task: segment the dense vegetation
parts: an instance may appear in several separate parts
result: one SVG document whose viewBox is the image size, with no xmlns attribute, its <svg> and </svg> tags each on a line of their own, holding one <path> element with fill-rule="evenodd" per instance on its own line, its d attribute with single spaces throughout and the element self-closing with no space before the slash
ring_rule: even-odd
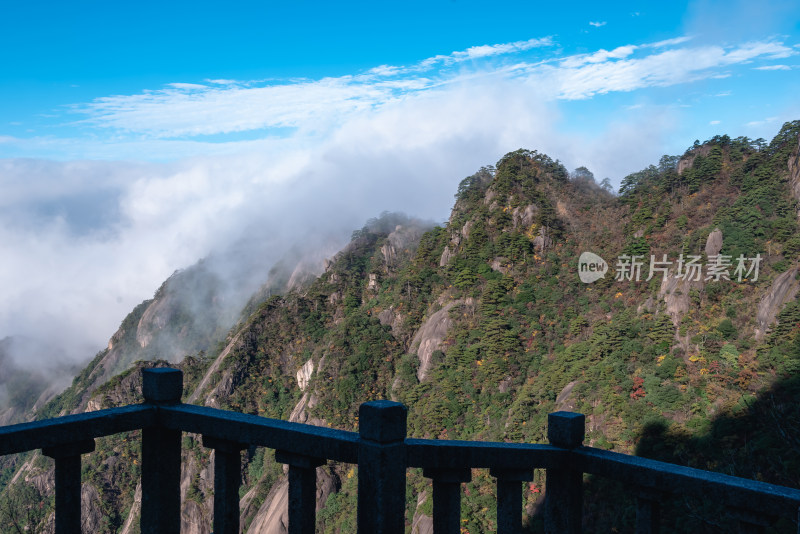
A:
<svg viewBox="0 0 800 534">
<path fill-rule="evenodd" d="M 800 306 L 793 292 L 777 303 L 777 318 L 768 333 L 760 332 L 758 312 L 776 279 L 787 273 L 786 287 L 795 289 L 800 235 L 787 161 L 797 156 L 800 121 L 786 124 L 772 142 L 718 136 L 623 179 L 618 197 L 596 182 L 585 167 L 569 173 L 562 164 L 534 151 L 519 150 L 461 181 L 448 225 L 432 228 L 402 216 L 385 214 L 364 226 L 317 280 L 303 288 L 249 305 L 251 313 L 210 356 L 225 355 L 198 398 L 223 408 L 285 419 L 293 415 L 342 429 L 357 430 L 357 406 L 368 399 L 393 398 L 408 405 L 410 437 L 539 442 L 545 439 L 547 413 L 563 408 L 587 413 L 587 442 L 591 445 L 798 487 L 800 427 L 796 373 L 800 370 Z M 115 532 L 124 520 L 138 476 L 134 462 L 107 460 L 137 458 L 135 435 L 100 440 L 84 477 L 101 492 L 108 519 L 101 530 Z M 706 245 L 717 228 L 722 233 L 721 254 L 735 258 L 762 256 L 758 278 L 687 282 L 669 290 L 660 271 L 647 281 L 650 255 L 671 262 L 673 274 L 680 256 L 696 255 L 707 265 Z M 587 484 L 587 531 L 630 530 L 634 507 L 613 484 L 594 479 Z M 351 466 L 325 466 L 335 488 L 317 519 L 321 532 L 350 532 L 354 521 L 355 476 Z M 493 485 L 488 473 L 477 473 L 466 487 L 462 512 L 465 532 L 490 532 L 495 525 Z M 243 455 L 244 492 L 253 489 L 248 525 L 282 472 L 269 453 L 253 449 Z M 669 532 L 724 531 L 728 527 L 699 503 L 667 502 L 666 527 Z M 135 401 L 135 372 L 130 370 L 93 394 L 102 407 Z M 198 467 L 186 498 L 202 504 L 211 494 L 198 476 L 208 454 L 190 435 L 183 449 Z M 578 278 L 578 258 L 583 251 L 594 251 L 610 263 L 605 278 L 587 285 Z M 419 472 L 409 474 L 409 524 L 415 513 L 430 513 L 430 487 Z M 528 529 L 540 529 L 534 516 L 545 482 L 539 472 L 524 490 Z M 623 254 L 645 258 L 640 280 L 614 280 L 616 260 Z M 183 362 L 188 393 L 196 388 L 213 358 L 201 353 Z M 435 321 L 447 332 L 431 353 L 421 359 L 420 330 Z M 50 415 L 72 407 L 80 395 L 81 375 L 73 388 L 42 413 Z M 6 491 L 4 499 L 28 499 L 35 486 L 20 484 Z M 315 368 L 304 391 L 299 389 L 296 372 L 310 360 Z M 428 495 L 417 508 L 417 495 Z M 29 521 L 44 521 L 44 512 Z"/>
</svg>

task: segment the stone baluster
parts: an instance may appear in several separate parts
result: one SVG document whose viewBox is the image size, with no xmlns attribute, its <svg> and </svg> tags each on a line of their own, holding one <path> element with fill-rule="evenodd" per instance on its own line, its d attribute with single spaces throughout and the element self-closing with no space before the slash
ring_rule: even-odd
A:
<svg viewBox="0 0 800 534">
<path fill-rule="evenodd" d="M 69 534 L 81 531 L 81 455 L 95 450 L 95 439 L 88 439 L 57 446 L 42 448 L 42 454 L 55 459 L 55 534 Z"/>
<path fill-rule="evenodd" d="M 490 469 L 490 474 L 497 478 L 497 534 L 517 534 L 521 532 L 522 528 L 522 481 L 533 481 L 533 469 Z"/>
<path fill-rule="evenodd" d="M 642 488 L 638 491 L 637 498 L 636 527 L 636 534 L 659 534 L 660 528 L 660 502 L 663 497 L 662 493 L 647 489 Z"/>
<path fill-rule="evenodd" d="M 460 530 L 461 506 L 461 484 L 471 480 L 471 470 L 467 468 L 425 468 L 422 475 L 433 480 L 433 526 L 435 534 L 458 534 Z"/>
<path fill-rule="evenodd" d="M 213 530 L 214 534 L 239 534 L 239 520 L 240 516 L 239 503 L 239 489 L 241 482 L 241 452 L 247 445 L 227 440 L 215 438 L 210 436 L 203 436 L 203 446 L 214 449 L 214 501 Z"/>
<path fill-rule="evenodd" d="M 289 519 L 288 530 L 289 534 L 314 534 L 316 519 L 316 467 L 325 464 L 325 460 L 301 455 L 276 449 L 275 454 L 276 461 L 289 465 L 289 484 L 288 493 Z"/>
</svg>

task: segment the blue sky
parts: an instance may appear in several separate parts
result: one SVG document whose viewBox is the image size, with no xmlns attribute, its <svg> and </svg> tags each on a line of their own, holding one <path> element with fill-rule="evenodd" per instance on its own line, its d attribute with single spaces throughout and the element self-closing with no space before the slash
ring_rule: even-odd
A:
<svg viewBox="0 0 800 534">
<path fill-rule="evenodd" d="M 248 262 L 267 267 L 298 243 L 320 254 L 333 254 L 355 227 L 384 210 L 398 210 L 440 222 L 447 219 L 458 181 L 519 147 L 543 151 L 572 169 L 582 165 L 617 185 L 624 176 L 719 133 L 770 139 L 785 121 L 800 119 L 800 3 L 792 1 L 600 2 L 485 2 L 439 1 L 393 3 L 149 2 L 5 2 L 0 19 L 0 202 L 0 335 L 39 335 L 43 321 L 73 358 L 91 357 L 135 304 L 150 296 L 170 273 L 231 244 L 259 236 Z"/>
<path fill-rule="evenodd" d="M 3 71 L 0 77 L 0 157 L 173 160 L 190 155 L 240 151 L 238 142 L 277 137 L 299 139 L 298 129 L 328 136 L 342 120 L 480 79 L 527 88 L 531 99 L 542 100 L 558 113 L 558 131 L 592 137 L 600 135 L 613 123 L 649 113 L 670 118 L 662 131 L 664 151 L 681 151 L 697 137 L 705 138 L 721 132 L 767 138 L 798 111 L 797 37 L 800 9 L 795 2 L 581 2 L 573 3 L 499 2 L 489 8 L 483 2 L 440 1 L 393 4 L 369 2 L 358 3 L 296 2 L 280 5 L 270 2 L 176 2 L 160 3 L 144 1 L 134 7 L 106 2 L 15 2 L 5 7 L 0 26 Z"/>
</svg>

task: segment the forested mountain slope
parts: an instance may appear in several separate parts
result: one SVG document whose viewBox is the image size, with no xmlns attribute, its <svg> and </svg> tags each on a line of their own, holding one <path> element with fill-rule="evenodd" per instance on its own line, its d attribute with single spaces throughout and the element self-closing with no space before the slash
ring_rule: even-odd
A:
<svg viewBox="0 0 800 534">
<path fill-rule="evenodd" d="M 436 227 L 401 215 L 384 214 L 354 233 L 352 242 L 329 262 L 321 276 L 276 296 L 264 291 L 218 346 L 208 341 L 180 364 L 186 375 L 185 401 L 266 416 L 356 430 L 358 404 L 376 398 L 392 398 L 408 405 L 410 437 L 543 442 L 548 412 L 571 409 L 587 414 L 587 444 L 798 487 L 800 416 L 796 376 L 800 368 L 800 338 L 798 201 L 800 197 L 800 121 L 787 123 L 771 143 L 719 136 L 625 178 L 618 197 L 598 185 L 584 168 L 570 174 L 562 164 L 534 151 L 518 150 L 461 182 L 448 224 Z M 98 452 L 88 456 L 83 500 L 94 531 L 135 532 L 138 440 L 134 435 L 98 440 Z M 243 458 L 242 520 L 251 532 L 280 532 L 287 485 L 270 452 L 247 450 Z M 0 499 L 0 516 L 43 528 L 51 519 L 52 487 L 46 482 L 49 462 L 34 454 L 6 463 L 4 481 L 17 474 Z M 194 436 L 184 437 L 184 527 L 186 532 L 209 532 L 212 482 L 208 453 Z M 319 532 L 351 532 L 355 521 L 353 467 L 333 464 L 319 468 Z M 149 362 L 137 364 L 89 393 L 86 389 L 88 368 L 67 392 L 40 412 L 49 415 L 80 409 L 82 398 L 89 410 L 138 401 L 139 368 Z M 630 528 L 633 508 L 615 486 L 592 480 L 587 487 L 587 531 L 602 532 Z M 495 525 L 493 487 L 489 473 L 480 473 L 465 487 L 463 525 L 471 533 L 491 531 Z M 664 514 L 671 532 L 727 529 L 718 516 L 697 514 L 704 503 L 675 502 L 679 514 Z M 429 527 L 430 488 L 419 472 L 409 475 L 408 526 L 422 532 Z M 588 251 L 604 259 L 609 271 L 591 284 L 581 281 L 579 257 Z M 529 529 L 537 531 L 535 515 L 544 485 L 542 473 L 524 490 Z M 131 335 L 125 324 L 143 321 L 141 309 L 123 322 L 123 336 Z M 24 504 L 40 497 L 48 504 L 35 511 Z"/>
</svg>

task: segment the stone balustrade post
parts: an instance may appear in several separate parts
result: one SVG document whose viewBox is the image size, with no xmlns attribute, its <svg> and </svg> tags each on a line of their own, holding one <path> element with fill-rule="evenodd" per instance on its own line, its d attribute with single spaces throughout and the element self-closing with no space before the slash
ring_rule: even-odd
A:
<svg viewBox="0 0 800 534">
<path fill-rule="evenodd" d="M 385 400 L 363 403 L 359 408 L 360 434 L 358 453 L 358 502 L 357 515 L 358 533 L 363 534 L 405 534 L 405 524 L 406 467 L 407 463 L 405 442 L 407 410 L 402 404 Z"/>
<path fill-rule="evenodd" d="M 546 478 L 545 511 L 545 531 L 549 534 L 581 534 L 582 524 L 583 473 L 568 463 L 567 465 L 547 469 Z M 551 445 L 566 449 L 573 449 L 581 446 L 585 433 L 585 418 L 583 414 L 568 412 L 556 412 L 548 414 L 548 439 Z"/>
<path fill-rule="evenodd" d="M 141 450 L 142 472 L 141 476 L 142 492 L 141 517 L 140 525 L 142 534 L 173 534 L 180 531 L 180 518 L 181 434 L 179 430 L 168 429 L 157 425 L 142 429 L 142 443 Z M 183 385 L 183 375 L 180 370 L 168 368 L 143 369 L 143 395 L 146 403 L 157 405 L 179 404 L 181 400 Z"/>
</svg>

